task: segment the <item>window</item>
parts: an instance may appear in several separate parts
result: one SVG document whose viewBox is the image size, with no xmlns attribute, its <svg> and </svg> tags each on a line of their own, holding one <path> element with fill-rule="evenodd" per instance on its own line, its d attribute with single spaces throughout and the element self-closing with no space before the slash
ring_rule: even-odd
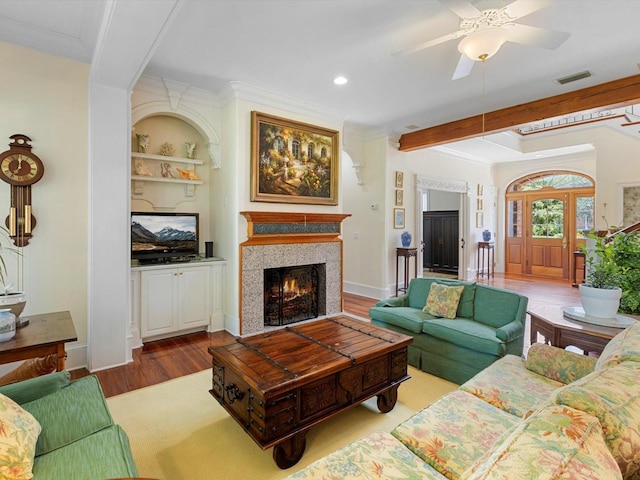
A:
<svg viewBox="0 0 640 480">
<path fill-rule="evenodd" d="M 507 190 L 509 193 L 541 190 L 546 188 L 559 189 L 570 189 L 590 187 L 594 187 L 594 183 L 592 179 L 585 175 L 569 172 L 542 172 L 521 178 L 512 183 Z"/>
<path fill-rule="evenodd" d="M 523 204 L 522 200 L 509 200 L 508 203 L 507 234 L 508 237 L 522 237 L 523 225 L 523 221 L 522 217 L 523 211 Z"/>
<path fill-rule="evenodd" d="M 558 199 L 543 199 L 532 202 L 532 212 L 531 210 L 532 219 L 531 223 L 532 227 L 532 236 L 535 238 L 562 238 L 564 233 L 564 202 Z"/>
<path fill-rule="evenodd" d="M 298 140 L 293 140 L 292 145 L 292 154 L 295 159 L 299 159 L 300 148 L 300 144 Z"/>
</svg>

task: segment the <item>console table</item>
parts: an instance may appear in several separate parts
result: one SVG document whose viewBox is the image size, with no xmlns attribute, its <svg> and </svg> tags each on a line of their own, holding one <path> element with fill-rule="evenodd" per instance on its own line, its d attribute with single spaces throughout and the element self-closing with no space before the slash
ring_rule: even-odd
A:
<svg viewBox="0 0 640 480">
<path fill-rule="evenodd" d="M 65 343 L 78 340 L 71 316 L 69 311 L 58 312 L 27 316 L 20 318 L 29 320 L 29 324 L 17 330 L 15 335 L 12 339 L 5 342 L 0 342 L 0 364 L 4 364 L 39 357 L 43 357 L 50 354 L 57 354 L 57 370 L 62 371 L 65 367 Z"/>
<path fill-rule="evenodd" d="M 584 252 L 578 251 L 573 251 L 573 280 L 572 287 L 578 287 L 580 283 L 584 283 L 585 278 L 586 268 L 585 261 L 586 263 L 586 256 Z M 580 277 L 578 280 L 578 271 L 580 271 Z"/>
<path fill-rule="evenodd" d="M 494 276 L 494 242 L 488 242 L 482 241 L 478 242 L 477 263 L 477 276 L 480 277 L 486 274 L 487 278 Z M 486 253 L 486 262 L 485 259 L 485 251 Z"/>
<path fill-rule="evenodd" d="M 418 266 L 417 261 L 417 248 L 406 248 L 400 247 L 397 248 L 396 267 L 396 296 L 398 296 L 398 292 L 401 291 L 406 293 L 408 287 L 409 281 L 409 268 L 410 258 L 414 256 L 414 277 L 417 276 L 417 270 Z M 398 279 L 400 258 L 404 258 L 404 283 L 403 287 L 399 287 Z"/>
</svg>

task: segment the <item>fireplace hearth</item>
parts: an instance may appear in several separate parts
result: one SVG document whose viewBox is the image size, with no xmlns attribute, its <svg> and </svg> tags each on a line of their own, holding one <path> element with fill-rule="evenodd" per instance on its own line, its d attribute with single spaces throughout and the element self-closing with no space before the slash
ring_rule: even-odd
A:
<svg viewBox="0 0 640 480">
<path fill-rule="evenodd" d="M 318 317 L 320 313 L 320 295 L 321 287 L 324 282 L 324 264 L 318 264 L 264 269 L 264 326 L 280 326 Z"/>
</svg>

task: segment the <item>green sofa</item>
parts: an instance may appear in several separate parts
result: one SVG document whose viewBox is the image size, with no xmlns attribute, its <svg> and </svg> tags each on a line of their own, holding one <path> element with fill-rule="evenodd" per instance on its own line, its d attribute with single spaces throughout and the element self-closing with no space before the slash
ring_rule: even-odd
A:
<svg viewBox="0 0 640 480">
<path fill-rule="evenodd" d="M 114 424 L 98 380 L 95 376 L 88 376 L 72 382 L 68 372 L 63 371 L 0 387 L 0 393 L 11 399 L 32 415 L 42 427 L 37 439 L 32 477 L 36 480 L 58 480 L 63 479 L 84 480 L 97 480 L 138 476 L 126 434 L 119 426 Z"/>
<path fill-rule="evenodd" d="M 436 278 L 415 278 L 410 281 L 406 295 L 383 300 L 370 308 L 369 313 L 372 323 L 413 337 L 414 341 L 408 351 L 409 364 L 424 371 L 459 384 L 463 383 L 504 355 L 508 354 L 523 355 L 524 333 L 528 298 L 513 292 L 491 286 L 461 281 Z M 455 319 L 439 318 L 423 312 L 431 285 L 435 282 L 449 286 L 464 286 L 457 310 Z"/>
<path fill-rule="evenodd" d="M 640 337 L 640 321 L 620 332 L 609 342 L 598 359 L 538 343 L 531 346 L 525 359 L 519 356 L 506 355 L 453 391 L 421 410 L 389 432 L 375 432 L 322 458 L 286 479 L 323 480 L 327 479 L 358 480 L 369 478 L 399 479 L 464 480 L 544 479 L 552 480 L 571 479 L 613 480 L 640 478 Z"/>
</svg>

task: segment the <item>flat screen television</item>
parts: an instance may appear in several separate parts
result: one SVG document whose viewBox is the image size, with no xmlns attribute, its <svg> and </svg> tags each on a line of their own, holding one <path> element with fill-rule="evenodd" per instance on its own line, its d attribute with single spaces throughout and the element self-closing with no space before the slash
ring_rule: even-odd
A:
<svg viewBox="0 0 640 480">
<path fill-rule="evenodd" d="M 143 263 L 181 261 L 187 261 L 191 258 L 199 255 L 199 241 L 198 237 L 199 213 L 147 212 L 131 212 L 131 258 Z"/>
</svg>

